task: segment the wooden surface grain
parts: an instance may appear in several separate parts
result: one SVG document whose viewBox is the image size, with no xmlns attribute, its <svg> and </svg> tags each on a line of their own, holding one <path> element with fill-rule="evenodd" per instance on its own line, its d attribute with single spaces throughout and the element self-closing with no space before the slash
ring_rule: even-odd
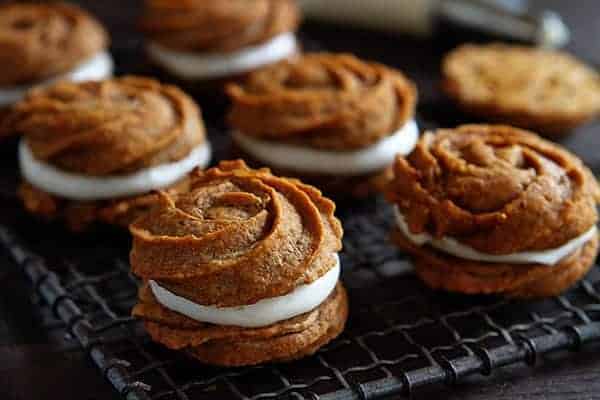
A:
<svg viewBox="0 0 600 400">
<path fill-rule="evenodd" d="M 18 400 L 83 399 L 118 399 L 119 397 L 72 340 L 65 336 L 59 323 L 52 319 L 48 310 L 40 309 L 28 283 L 4 255 L 0 254 L 0 399 Z M 433 388 L 416 395 L 415 399 L 490 400 L 518 399 L 535 400 L 565 400 L 600 399 L 600 347 L 589 347 L 577 354 L 560 354 L 541 360 L 537 368 L 515 366 L 498 371 L 488 378 L 473 377 L 451 388 Z M 376 38 L 391 39 L 385 35 L 353 31 L 340 35 L 331 27 L 309 25 L 304 34 L 314 40 L 318 39 L 319 45 L 332 50 L 353 51 L 364 57 L 382 60 L 401 67 L 417 81 L 422 94 L 421 114 L 440 112 L 428 108 L 437 94 L 435 75 L 437 68 L 435 61 L 423 65 L 421 59 L 436 60 L 433 54 L 437 51 L 431 43 L 423 42 L 409 54 L 389 55 L 389 47 L 378 47 Z M 568 49 L 595 65 L 600 65 L 600 2 L 596 0 L 536 0 L 535 5 L 555 9 L 561 12 L 573 31 L 574 38 Z M 98 1 L 80 1 L 107 22 L 116 40 L 136 40 L 134 22 L 137 0 L 117 0 Z M 600 169 L 600 134 L 598 124 L 585 127 L 572 138 L 565 140 L 564 144 L 579 155 L 593 168 Z M 410 39 L 398 38 L 400 48 Z"/>
</svg>

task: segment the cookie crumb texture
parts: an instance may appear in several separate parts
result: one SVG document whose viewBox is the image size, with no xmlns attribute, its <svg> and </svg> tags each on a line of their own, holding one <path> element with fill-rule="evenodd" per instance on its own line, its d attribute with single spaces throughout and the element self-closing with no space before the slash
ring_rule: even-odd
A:
<svg viewBox="0 0 600 400">
<path fill-rule="evenodd" d="M 394 179 L 387 189 L 387 198 L 399 208 L 413 234 L 426 232 L 436 237 L 452 237 L 479 251 L 491 254 L 507 254 L 556 248 L 588 231 L 597 221 L 596 205 L 600 199 L 598 184 L 590 172 L 576 156 L 532 133 L 507 126 L 467 125 L 452 129 L 441 129 L 423 136 L 414 152 L 408 158 L 398 158 L 394 167 Z M 593 264 L 598 246 L 597 237 L 554 266 L 489 263 L 466 260 L 443 254 L 429 246 L 418 247 L 397 231 L 394 236 L 399 246 L 414 257 L 418 274 L 432 287 L 468 293 L 500 293 L 518 297 L 542 297 L 558 294 L 583 277 Z"/>
<path fill-rule="evenodd" d="M 162 84 L 152 79 L 133 77 L 125 77 L 106 81 L 81 83 L 61 82 L 47 88 L 34 90 L 22 101 L 16 104 L 4 121 L 3 129 L 14 134 L 22 135 L 36 159 L 67 172 L 96 177 L 106 177 L 130 174 L 140 170 L 183 159 L 196 147 L 205 142 L 205 130 L 199 109 L 192 99 L 176 87 Z M 135 216 L 149 207 L 156 196 L 151 195 L 105 201 L 74 201 L 46 193 L 24 181 L 19 192 L 29 212 L 50 219 L 64 219 L 72 229 L 81 230 L 96 221 L 113 223 L 122 226 L 127 226 Z M 182 181 L 174 185 L 173 190 L 177 190 L 186 183 Z"/>
<path fill-rule="evenodd" d="M 248 328 L 217 325 L 199 322 L 169 310 L 158 303 L 146 283 L 152 279 L 177 295 L 199 304 L 221 307 L 232 307 L 253 304 L 261 300 L 286 295 L 301 285 L 312 283 L 327 273 L 337 262 L 335 255 L 341 248 L 342 227 L 334 215 L 335 206 L 316 189 L 292 179 L 274 177 L 267 169 L 251 170 L 242 161 L 220 162 L 219 167 L 195 173 L 191 178 L 190 190 L 176 195 L 161 193 L 162 204 L 130 226 L 134 241 L 131 256 L 132 271 L 145 282 L 133 314 L 142 319 L 152 338 L 172 349 L 182 350 L 204 362 L 221 365 L 248 365 L 271 361 L 286 361 L 310 354 L 342 332 L 347 317 L 348 309 L 346 293 L 340 283 L 325 302 L 312 311 L 264 328 Z"/>
<path fill-rule="evenodd" d="M 300 11 L 293 0 L 257 0 L 249 2 L 245 0 L 196 1 L 180 0 L 146 0 L 141 26 L 148 39 L 170 49 L 194 53 L 212 52 L 221 53 L 232 52 L 247 47 L 263 43 L 281 34 L 296 31 L 300 22 Z"/>
<path fill-rule="evenodd" d="M 41 4 L 29 3 L 12 3 L 0 5 L 0 35 L 2 42 L 0 49 L 0 86 L 11 86 L 34 83 L 67 72 L 108 47 L 109 37 L 107 33 L 98 21 L 88 13 L 76 6 L 58 2 Z"/>
<path fill-rule="evenodd" d="M 600 115 L 600 77 L 596 71 L 566 53 L 521 46 L 513 46 L 501 44 L 490 45 L 464 45 L 450 52 L 444 59 L 442 69 L 444 91 L 466 112 L 494 121 L 531 129 L 545 135 L 552 136 L 564 135 L 577 126 Z"/>
</svg>

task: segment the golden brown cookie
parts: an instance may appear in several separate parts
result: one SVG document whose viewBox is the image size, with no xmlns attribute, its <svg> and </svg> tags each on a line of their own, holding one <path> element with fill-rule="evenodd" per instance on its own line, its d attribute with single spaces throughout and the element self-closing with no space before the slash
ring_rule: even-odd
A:
<svg viewBox="0 0 600 400">
<path fill-rule="evenodd" d="M 233 130 L 235 145 L 252 158 L 275 169 L 319 184 L 343 181 L 338 187 L 351 191 L 355 188 L 356 178 L 366 181 L 380 176 L 392 162 L 394 153 L 382 154 L 383 143 L 407 152 L 416 141 L 417 129 L 413 124 L 411 135 L 403 130 L 413 123 L 417 95 L 415 87 L 401 72 L 376 63 L 363 61 L 351 55 L 344 54 L 314 53 L 258 70 L 248 76 L 242 83 L 229 85 L 227 91 L 233 104 L 227 118 Z M 304 159 L 315 158 L 315 163 L 306 162 L 299 156 L 300 164 L 290 157 L 291 151 L 277 150 L 285 155 L 276 161 L 273 157 L 274 151 L 266 158 L 253 149 L 257 144 L 266 149 L 284 147 L 311 153 Z M 330 172 L 327 165 L 332 165 L 340 171 Z M 352 159 L 335 162 L 340 156 Z M 396 134 L 404 136 L 397 141 Z"/>
<path fill-rule="evenodd" d="M 566 134 L 571 129 L 598 116 L 600 112 L 600 77 L 597 72 L 566 53 L 521 46 L 514 46 L 501 44 L 489 45 L 464 45 L 450 52 L 444 59 L 442 69 L 444 91 L 465 111 L 495 121 L 532 129 L 548 136 L 556 136 Z"/>
<path fill-rule="evenodd" d="M 108 35 L 99 22 L 89 14 L 76 6 L 60 2 L 40 4 L 24 2 L 0 5 L 0 86 L 13 86 L 23 84 L 29 84 L 65 73 L 108 47 Z"/>
<path fill-rule="evenodd" d="M 297 30 L 300 18 L 299 11 L 293 0 L 257 0 L 249 2 L 245 0 L 196 1 L 180 0 L 145 0 L 145 8 L 141 23 L 141 28 L 150 40 L 170 49 L 194 52 L 229 52 L 264 42 L 280 34 Z"/>
<path fill-rule="evenodd" d="M 153 63 L 188 86 L 193 84 L 195 93 L 209 94 L 211 86 L 221 92 L 225 82 L 236 79 L 253 70 L 293 56 L 300 52 L 300 46 L 295 36 L 300 20 L 300 12 L 294 0 L 258 0 L 182 1 L 145 0 L 144 14 L 141 21 L 141 27 L 147 38 L 147 52 Z"/>
<path fill-rule="evenodd" d="M 135 216 L 149 207 L 157 196 L 148 194 L 153 190 L 172 186 L 172 191 L 186 186 L 186 174 L 200 162 L 199 151 L 210 153 L 199 109 L 190 97 L 177 88 L 146 78 L 127 77 L 101 82 L 72 83 L 62 82 L 47 88 L 32 91 L 27 98 L 17 104 L 6 119 L 3 130 L 23 136 L 20 148 L 20 160 L 24 181 L 20 193 L 26 207 L 30 212 L 51 219 L 64 219 L 71 228 L 80 230 L 97 221 L 126 226 Z M 69 187 L 69 179 L 82 181 L 81 194 Z M 88 194 L 86 190 L 96 191 L 98 185 L 104 185 L 104 192 Z M 112 190 L 122 194 L 112 196 Z M 159 187 L 150 187 L 154 181 Z M 56 187 L 51 186 L 58 179 Z"/>
<path fill-rule="evenodd" d="M 293 179 L 275 177 L 267 169 L 251 170 L 241 161 L 221 162 L 219 167 L 191 174 L 189 190 L 176 193 L 161 193 L 161 204 L 132 225 L 130 229 L 134 238 L 131 260 L 132 271 L 145 282 L 133 314 L 141 319 L 153 339 L 172 349 L 181 350 L 207 363 L 222 365 L 248 365 L 271 361 L 285 361 L 311 354 L 338 335 L 343 329 L 348 311 L 346 292 L 338 280 L 339 263 L 336 255 L 341 249 L 342 227 L 334 215 L 335 206 L 316 189 Z M 256 325 L 239 323 L 218 323 L 192 317 L 181 310 L 174 309 L 169 300 L 158 296 L 151 285 L 156 284 L 173 294 L 195 304 L 213 308 L 215 314 L 257 306 L 266 300 L 287 302 L 299 287 L 307 288 L 322 284 L 326 280 L 330 281 L 330 290 L 316 295 L 323 299 L 308 310 L 298 310 L 284 318 Z M 253 314 L 253 320 L 264 317 Z"/>
<path fill-rule="evenodd" d="M 413 256 L 418 275 L 431 287 L 467 293 L 496 293 L 519 297 L 540 297 L 558 294 L 583 277 L 595 260 L 598 244 L 595 226 L 598 218 L 596 208 L 600 195 L 597 181 L 579 159 L 557 145 L 552 144 L 529 132 L 507 126 L 466 125 L 453 129 L 443 129 L 425 134 L 411 155 L 405 158 L 399 157 L 394 166 L 394 179 L 387 189 L 387 198 L 396 208 L 399 218 L 399 225 L 394 237 L 399 246 Z"/>
</svg>

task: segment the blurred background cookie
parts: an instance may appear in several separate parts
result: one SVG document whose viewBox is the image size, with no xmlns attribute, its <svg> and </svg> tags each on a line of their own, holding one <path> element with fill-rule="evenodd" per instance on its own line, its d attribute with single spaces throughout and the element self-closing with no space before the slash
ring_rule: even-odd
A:
<svg viewBox="0 0 600 400">
<path fill-rule="evenodd" d="M 544 297 L 558 295 L 582 278 L 592 266 L 598 250 L 597 217 L 596 205 L 600 199 L 600 189 L 590 171 L 572 154 L 532 133 L 506 126 L 466 125 L 453 129 L 443 129 L 425 134 L 411 155 L 405 158 L 399 156 L 394 167 L 394 181 L 388 186 L 387 199 L 395 205 L 397 228 L 394 234 L 395 242 L 413 257 L 417 275 L 433 288 L 466 293 L 500 294 L 515 297 Z"/>
<path fill-rule="evenodd" d="M 143 320 L 145 328 L 153 339 L 171 349 L 180 350 L 205 363 L 230 366 L 250 365 L 268 362 L 293 360 L 310 355 L 342 332 L 348 313 L 348 302 L 344 288 L 339 281 L 342 228 L 334 214 L 335 205 L 317 190 L 296 180 L 275 177 L 267 170 L 251 170 L 240 160 L 231 162 L 221 162 L 217 168 L 192 173 L 189 190 L 173 195 L 161 193 L 161 205 L 131 225 L 134 241 L 130 259 L 133 273 L 142 278 L 143 284 L 133 315 Z"/>
<path fill-rule="evenodd" d="M 237 0 L 202 1 L 170 0 L 146 0 L 141 27 L 147 38 L 147 52 L 152 60 L 177 78 L 190 81 L 201 81 L 216 80 L 240 75 L 260 67 L 290 57 L 298 52 L 298 45 L 295 34 L 300 21 L 299 10 L 293 0 L 259 0 L 255 1 Z"/>
<path fill-rule="evenodd" d="M 35 86 L 50 84 L 57 80 L 65 80 L 78 81 L 104 79 L 112 75 L 113 61 L 107 50 L 109 39 L 108 34 L 96 19 L 78 7 L 60 2 L 49 2 L 45 4 L 37 4 L 33 2 L 0 4 L 0 107 L 7 107 L 23 98 L 27 91 Z"/>
<path fill-rule="evenodd" d="M 178 190 L 186 185 L 186 175 L 197 166 L 205 167 L 209 162 L 211 150 L 205 136 L 205 128 L 198 108 L 191 98 L 174 86 L 162 85 L 158 82 L 147 78 L 126 77 L 118 79 L 80 83 L 61 82 L 47 88 L 33 90 L 24 100 L 17 104 L 6 118 L 5 128 L 11 133 L 23 135 L 19 148 L 19 160 L 23 182 L 20 189 L 20 195 L 26 209 L 30 212 L 48 219 L 62 219 L 72 230 L 81 230 L 96 222 L 126 226 L 155 202 L 157 196 L 148 194 L 157 189 Z"/>
<path fill-rule="evenodd" d="M 360 195 L 375 191 L 385 182 L 388 170 L 396 154 L 409 154 L 418 139 L 418 130 L 414 115 L 417 99 L 416 87 L 400 72 L 377 63 L 367 62 L 348 54 L 314 53 L 290 61 L 286 61 L 250 74 L 242 83 L 230 85 L 227 91 L 233 104 L 227 118 L 233 130 L 233 141 L 244 157 L 258 164 L 272 167 L 281 174 L 301 177 L 329 193 Z"/>
<path fill-rule="evenodd" d="M 600 112 L 600 77 L 596 71 L 566 53 L 529 47 L 500 44 L 488 45 L 463 45 L 449 53 L 444 59 L 442 69 L 444 91 L 460 108 L 469 113 L 485 119 L 531 129 L 550 137 L 565 135 L 577 126 L 598 116 Z"/>
</svg>

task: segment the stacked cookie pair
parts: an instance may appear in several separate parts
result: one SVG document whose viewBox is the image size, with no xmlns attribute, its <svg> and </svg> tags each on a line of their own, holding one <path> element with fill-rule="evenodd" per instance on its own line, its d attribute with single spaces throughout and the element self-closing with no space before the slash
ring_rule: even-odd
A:
<svg viewBox="0 0 600 400">
<path fill-rule="evenodd" d="M 389 178 L 390 167 L 396 154 L 407 155 L 413 150 L 418 138 L 418 129 L 414 116 L 417 98 L 416 88 L 401 72 L 377 63 L 367 62 L 348 54 L 315 53 L 279 63 L 252 73 L 239 84 L 230 84 L 227 89 L 232 105 L 228 117 L 237 154 L 256 165 L 267 165 L 281 174 L 299 177 L 333 194 L 365 195 L 382 189 Z"/>
<path fill-rule="evenodd" d="M 288 361 L 310 355 L 342 332 L 348 313 L 348 303 L 345 291 L 339 280 L 342 227 L 334 215 L 335 205 L 317 190 L 296 180 L 275 177 L 267 170 L 251 170 L 242 161 L 221 163 L 219 167 L 191 174 L 188 191 L 174 194 L 162 193 L 159 206 L 130 226 L 134 239 L 131 255 L 132 271 L 143 279 L 139 302 L 132 313 L 143 320 L 146 329 L 154 340 L 172 349 L 181 350 L 206 363 L 231 366 L 256 364 L 269 361 Z"/>
<path fill-rule="evenodd" d="M 597 205 L 600 201 L 600 191 L 596 179 L 577 157 L 532 133 L 507 126 L 467 125 L 452 129 L 443 129 L 425 134 L 411 155 L 398 158 L 394 166 L 394 179 L 387 189 L 387 198 L 394 206 L 396 221 L 394 240 L 402 249 L 413 256 L 417 275 L 427 284 L 433 288 L 472 294 L 498 294 L 521 298 L 554 296 L 560 294 L 582 278 L 593 265 L 598 250 Z"/>
<path fill-rule="evenodd" d="M 46 88 L 35 89 L 23 100 L 15 105 L 5 119 L 3 127 L 6 134 L 22 136 L 18 150 L 22 182 L 19 193 L 26 209 L 33 214 L 49 220 L 61 220 L 73 231 L 81 231 L 98 222 L 127 227 L 133 220 L 153 206 L 157 199 L 154 190 L 180 191 L 187 187 L 188 173 L 197 167 L 205 167 L 210 160 L 211 148 L 206 139 L 204 126 L 199 109 L 191 98 L 174 86 L 164 85 L 149 78 L 126 77 L 117 79 L 79 83 L 61 82 Z"/>
<path fill-rule="evenodd" d="M 144 0 L 144 11 L 140 25 L 148 41 L 147 52 L 153 62 L 164 69 L 176 78 L 187 81 L 216 81 L 236 77 L 261 67 L 293 56 L 300 51 L 295 33 L 298 28 L 300 20 L 300 12 L 294 0 L 257 0 L 249 2 L 244 0 L 195 1 L 170 0 Z"/>
<path fill-rule="evenodd" d="M 81 81 L 103 79 L 112 76 L 113 60 L 107 51 L 109 36 L 100 23 L 92 16 L 78 7 L 64 3 L 37 4 L 33 3 L 8 3 L 0 5 L 0 113 L 5 114 L 7 108 L 24 97 L 28 90 L 36 86 L 48 85 L 60 80 Z"/>
</svg>

